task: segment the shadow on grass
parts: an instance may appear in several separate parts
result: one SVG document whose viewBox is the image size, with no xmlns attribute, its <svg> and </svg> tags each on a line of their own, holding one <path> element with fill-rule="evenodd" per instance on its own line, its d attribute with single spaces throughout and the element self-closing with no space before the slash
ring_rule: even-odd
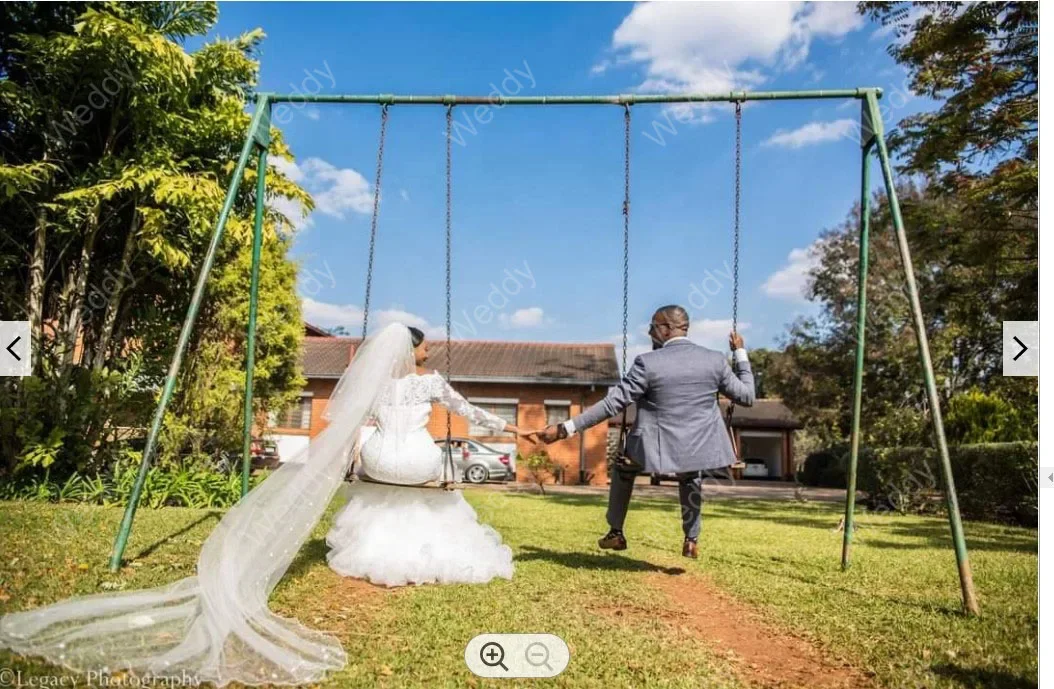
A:
<svg viewBox="0 0 1054 689">
<path fill-rule="evenodd" d="M 529 546 L 524 546 L 520 555 L 515 558 L 516 562 L 536 561 L 546 561 L 568 568 L 598 570 L 638 572 L 659 572 L 669 575 L 679 575 L 684 573 L 685 569 L 678 567 L 664 567 L 645 561 L 614 554 L 604 554 L 573 552 L 563 552 Z"/>
<path fill-rule="evenodd" d="M 606 495 L 590 495 L 549 493 L 543 499 L 564 506 L 586 506 L 606 508 L 608 500 Z M 677 502 L 676 496 L 669 497 L 665 496 L 642 496 L 634 495 L 630 504 L 630 510 L 644 510 L 669 511 L 676 508 Z"/>
<path fill-rule="evenodd" d="M 329 548 L 324 538 L 314 538 L 304 544 L 290 565 L 284 577 L 291 580 L 299 577 L 318 563 L 327 564 L 326 556 Z"/>
<path fill-rule="evenodd" d="M 938 676 L 952 680 L 957 684 L 967 689 L 1033 689 L 1038 687 L 1038 682 L 1034 680 L 1004 671 L 978 668 L 969 668 L 954 664 L 943 664 L 932 667 L 933 671 Z"/>
<path fill-rule="evenodd" d="M 870 522 L 857 525 L 867 546 L 882 549 L 908 550 L 917 549 L 948 549 L 953 547 L 947 520 L 938 516 L 922 521 L 909 515 L 892 514 L 880 515 L 861 512 L 858 517 L 875 517 Z M 840 510 L 784 503 L 775 514 L 769 503 L 767 510 L 764 503 L 741 501 L 724 501 L 706 511 L 709 517 L 767 521 L 776 524 L 831 531 L 835 530 L 841 517 Z M 965 522 L 968 550 L 1003 552 L 1037 553 L 1038 541 L 1034 534 L 1010 532 L 1001 525 L 984 522 Z M 905 542 L 882 540 L 882 535 L 912 539 Z"/>
<path fill-rule="evenodd" d="M 750 558 L 735 559 L 723 557 L 719 555 L 710 555 L 710 560 L 728 565 L 747 568 L 769 576 L 798 582 L 812 588 L 848 594 L 866 602 L 872 602 L 879 600 L 896 605 L 925 611 L 929 613 L 945 616 L 959 618 L 965 617 L 962 609 L 957 605 L 942 605 L 906 600 L 870 591 L 860 591 L 846 586 L 833 584 L 800 574 L 766 567 Z"/>
<path fill-rule="evenodd" d="M 966 522 L 964 526 L 968 550 L 1007 552 L 1038 553 L 1038 538 L 1034 534 L 1009 533 L 998 525 L 980 522 Z M 919 539 L 916 543 L 904 543 L 870 540 L 866 544 L 870 547 L 907 550 L 922 548 L 952 548 L 950 529 L 946 521 L 919 523 L 900 523 L 894 522 L 878 525 L 891 535 Z M 889 517 L 895 520 L 896 516 Z"/>
<path fill-rule="evenodd" d="M 218 521 L 222 517 L 222 512 L 210 512 L 189 523 L 177 531 L 166 536 L 144 548 L 133 557 L 125 559 L 128 561 L 140 560 L 146 558 L 167 543 L 178 537 L 187 533 L 192 530 L 197 526 L 208 520 Z"/>
</svg>

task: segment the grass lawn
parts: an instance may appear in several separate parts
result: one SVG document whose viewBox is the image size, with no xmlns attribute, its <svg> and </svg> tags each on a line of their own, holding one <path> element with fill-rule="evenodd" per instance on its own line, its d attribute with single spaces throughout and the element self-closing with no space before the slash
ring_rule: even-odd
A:
<svg viewBox="0 0 1054 689">
<path fill-rule="evenodd" d="M 465 642 L 480 632 L 551 632 L 565 639 L 573 652 L 570 667 L 554 682 L 561 687 L 750 687 L 726 651 L 675 620 L 690 611 L 675 603 L 661 585 L 665 577 L 708 585 L 754 607 L 767 624 L 815 644 L 827 657 L 851 663 L 883 687 L 1031 687 L 1037 684 L 1037 532 L 974 522 L 965 525 L 982 612 L 979 620 L 960 616 L 958 581 L 945 520 L 896 516 L 861 516 L 851 571 L 838 570 L 841 534 L 833 530 L 840 518 L 838 505 L 715 500 L 706 506 L 699 561 L 681 559 L 677 503 L 659 498 L 635 500 L 626 527 L 631 547 L 622 554 L 601 553 L 594 541 L 604 530 L 604 498 L 578 495 L 535 496 L 471 490 L 467 497 L 515 550 L 515 579 L 481 586 L 425 586 L 386 591 L 336 576 L 325 565 L 324 522 L 317 530 L 273 595 L 273 609 L 340 636 L 350 657 L 349 666 L 325 684 L 331 687 L 414 686 L 499 686 L 497 681 L 476 679 L 463 665 Z M 104 567 L 121 509 L 73 505 L 0 503 L 0 611 L 20 609 L 106 588 L 137 588 L 162 584 L 193 573 L 198 548 L 219 517 L 215 512 L 186 509 L 140 509 L 127 553 L 134 563 L 115 576 Z M 21 669 L 24 676 L 63 673 L 0 652 L 0 666 Z"/>
</svg>

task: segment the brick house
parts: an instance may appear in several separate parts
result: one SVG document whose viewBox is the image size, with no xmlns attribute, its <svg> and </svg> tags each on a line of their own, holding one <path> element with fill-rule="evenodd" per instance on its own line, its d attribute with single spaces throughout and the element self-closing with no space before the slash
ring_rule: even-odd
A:
<svg viewBox="0 0 1054 689">
<path fill-rule="evenodd" d="M 451 384 L 471 402 L 523 428 L 538 428 L 573 417 L 585 407 L 601 399 L 619 377 L 613 344 L 585 344 L 456 340 L 451 343 Z M 335 337 L 314 326 L 306 325 L 302 356 L 303 374 L 307 381 L 297 406 L 270 419 L 267 436 L 277 441 L 280 457 L 288 458 L 304 446 L 327 425 L 322 416 L 337 381 L 354 354 L 359 338 Z M 602 423 L 582 434 L 548 446 L 549 455 L 561 469 L 564 483 L 606 484 L 607 423 Z M 472 438 L 501 451 L 528 455 L 534 447 L 533 443 L 507 435 L 493 436 L 486 429 L 471 427 L 464 418 L 452 417 L 452 435 Z M 428 429 L 437 440 L 446 434 L 446 409 L 435 406 Z M 430 343 L 430 367 L 440 369 L 446 364 L 445 341 L 434 341 Z M 518 481 L 527 479 L 523 468 L 517 468 Z"/>
</svg>

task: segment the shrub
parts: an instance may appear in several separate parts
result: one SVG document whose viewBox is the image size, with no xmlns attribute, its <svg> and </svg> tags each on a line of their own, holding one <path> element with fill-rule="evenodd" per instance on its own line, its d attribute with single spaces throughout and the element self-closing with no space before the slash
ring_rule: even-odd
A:
<svg viewBox="0 0 1054 689">
<path fill-rule="evenodd" d="M 806 486 L 844 488 L 846 484 L 846 469 L 849 455 L 848 446 L 840 445 L 810 453 L 800 467 L 798 474 L 798 481 Z"/>
<path fill-rule="evenodd" d="M 1036 526 L 1038 517 L 1038 446 L 1036 442 L 1018 442 L 952 446 L 950 450 L 953 474 L 961 513 L 966 518 Z M 931 512 L 944 510 L 944 499 L 938 457 L 935 448 L 883 448 L 861 453 L 858 487 L 868 494 L 868 503 L 873 508 L 891 508 L 903 512 Z"/>
<path fill-rule="evenodd" d="M 556 477 L 557 466 L 545 450 L 537 450 L 523 459 L 518 459 L 518 465 L 525 466 L 533 482 L 538 486 L 540 491 L 544 495 L 544 484 L 547 476 Z"/>
<path fill-rule="evenodd" d="M 42 476 L 27 476 L 20 481 L 10 481 L 0 484 L 0 499 L 23 500 L 50 502 L 75 502 L 105 505 L 126 504 L 130 497 L 138 469 L 137 465 L 127 464 L 108 474 L 84 475 L 74 472 L 61 481 L 51 480 L 49 473 Z M 170 470 L 155 466 L 148 470 L 139 504 L 151 507 L 174 506 L 201 508 L 223 508 L 233 506 L 241 497 L 241 477 L 239 472 L 219 472 L 197 469 Z M 267 476 L 263 472 L 251 476 L 250 487 L 254 487 Z"/>
</svg>

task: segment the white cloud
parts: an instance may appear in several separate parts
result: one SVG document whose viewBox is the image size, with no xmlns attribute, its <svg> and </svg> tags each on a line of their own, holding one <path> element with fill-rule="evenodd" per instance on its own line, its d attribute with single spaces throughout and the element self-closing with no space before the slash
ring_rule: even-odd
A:
<svg viewBox="0 0 1054 689">
<path fill-rule="evenodd" d="M 855 119 L 846 118 L 830 121 L 813 121 L 791 131 L 779 130 L 762 143 L 763 146 L 772 146 L 795 149 L 801 148 L 806 146 L 835 141 L 842 138 L 850 138 L 859 139 L 858 123 Z"/>
<path fill-rule="evenodd" d="M 606 57 L 593 67 L 592 74 L 599 74 L 626 63 L 644 66 L 645 79 L 638 88 L 643 91 L 717 92 L 758 87 L 776 73 L 797 67 L 807 59 L 811 43 L 817 39 L 838 39 L 862 26 L 865 19 L 857 14 L 855 3 L 751 2 L 690 3 L 638 3 L 614 32 L 612 43 L 614 58 Z"/>
<path fill-rule="evenodd" d="M 290 181 L 298 183 L 303 180 L 304 176 L 298 165 L 294 162 L 278 156 L 268 156 L 268 164 L 289 179 Z"/>
<path fill-rule="evenodd" d="M 541 307 L 530 307 L 517 310 L 510 315 L 503 313 L 499 315 L 499 321 L 504 327 L 519 328 L 528 328 L 540 326 L 545 322 L 544 312 Z"/>
<path fill-rule="evenodd" d="M 361 326 L 363 315 L 361 307 L 349 304 L 344 305 L 321 302 L 305 296 L 302 300 L 302 316 L 308 322 L 325 328 L 340 326 L 353 329 Z"/>
<path fill-rule="evenodd" d="M 732 330 L 732 319 L 701 319 L 690 323 L 689 338 L 696 343 L 721 352 L 729 352 L 728 341 L 729 334 Z M 751 323 L 739 321 L 736 328 L 738 333 L 744 334 L 751 329 Z"/>
<path fill-rule="evenodd" d="M 355 333 L 362 327 L 363 311 L 360 306 L 352 304 L 336 304 L 319 301 L 305 296 L 302 300 L 303 319 L 308 322 L 326 328 L 342 326 Z M 426 318 L 397 307 L 386 309 L 371 310 L 370 321 L 370 332 L 374 331 L 392 323 L 398 323 L 419 328 L 431 339 L 445 337 L 445 328 L 441 325 L 430 324 Z"/>
<path fill-rule="evenodd" d="M 794 249 L 789 253 L 786 264 L 774 273 L 766 280 L 761 289 L 767 296 L 790 301 L 803 302 L 807 301 L 806 293 L 810 280 L 810 272 L 819 265 L 818 242 L 807 247 Z"/>
<path fill-rule="evenodd" d="M 292 181 L 304 187 L 313 197 L 316 211 L 343 220 L 348 212 L 368 214 L 372 211 L 373 195 L 369 182 L 356 170 L 349 168 L 338 168 L 325 160 L 315 157 L 307 158 L 300 164 L 275 156 L 269 156 L 269 164 Z M 312 224 L 295 201 L 288 199 L 275 199 L 271 205 L 285 214 L 297 228 L 306 227 Z"/>
<path fill-rule="evenodd" d="M 311 218 L 305 214 L 303 206 L 296 200 L 286 197 L 275 197 L 268 199 L 269 206 L 281 213 L 289 220 L 295 230 L 300 230 L 313 225 Z"/>
<path fill-rule="evenodd" d="M 313 121 L 319 121 L 321 113 L 317 108 L 309 108 L 304 111 L 304 115 L 309 119 Z"/>
<path fill-rule="evenodd" d="M 409 202 L 410 200 L 410 196 L 409 192 L 405 189 L 400 189 L 400 196 L 404 202 Z"/>
<path fill-rule="evenodd" d="M 324 214 L 343 220 L 346 211 L 367 214 L 371 212 L 373 200 L 370 186 L 365 177 L 355 170 L 348 168 L 339 168 L 320 158 L 313 157 L 305 160 L 300 168 L 304 175 L 302 183 L 313 196 L 316 210 Z"/>
</svg>

